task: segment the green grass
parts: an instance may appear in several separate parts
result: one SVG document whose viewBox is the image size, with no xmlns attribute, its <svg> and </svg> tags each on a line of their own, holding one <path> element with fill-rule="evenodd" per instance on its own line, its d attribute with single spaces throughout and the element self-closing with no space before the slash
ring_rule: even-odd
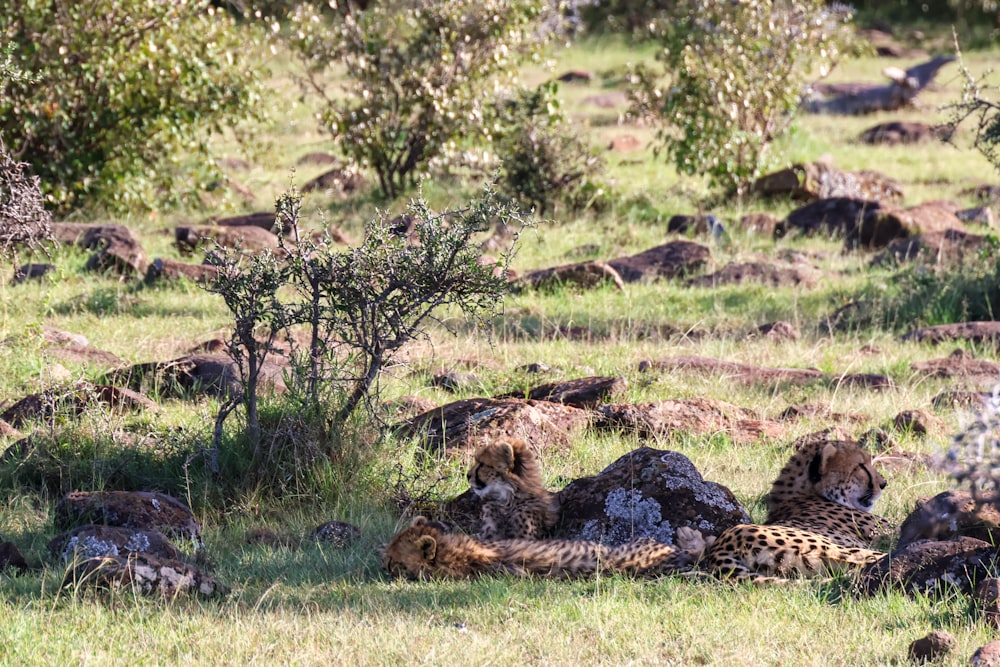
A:
<svg viewBox="0 0 1000 667">
<path fill-rule="evenodd" d="M 207 485 L 205 476 L 185 479 L 170 447 L 189 453 L 209 442 L 216 402 L 170 399 L 153 414 L 118 417 L 90 413 L 78 422 L 33 427 L 59 441 L 44 484 L 13 465 L 0 469 L 0 535 L 15 542 L 42 570 L 22 578 L 0 573 L 0 664 L 358 664 L 634 664 L 903 665 L 908 643 L 936 628 L 956 635 L 959 648 L 944 664 L 961 664 L 992 635 L 961 596 L 914 600 L 895 593 L 855 599 L 844 580 L 767 589 L 683 579 L 639 581 L 614 576 L 584 583 L 491 579 L 475 582 L 388 581 L 379 571 L 377 550 L 394 533 L 400 519 L 389 498 L 399 470 L 413 487 L 446 496 L 464 491 L 468 455 L 420 460 L 410 443 L 388 443 L 346 482 L 334 470 L 308 491 L 275 499 L 239 479 L 224 479 L 225 494 Z M 743 213 L 765 210 L 784 216 L 793 202 L 714 201 L 702 181 L 682 178 L 649 148 L 636 154 L 605 154 L 618 199 L 607 212 L 577 216 L 560 212 L 525 235 L 514 266 L 518 272 L 591 258 L 605 259 L 641 251 L 668 240 L 665 221 L 673 214 L 710 210 L 729 222 L 730 244 L 714 249 L 711 267 L 800 252 L 825 275 L 815 289 L 758 287 L 685 288 L 679 281 L 627 285 L 626 289 L 512 294 L 488 337 L 444 314 L 455 335 L 439 326 L 404 350 L 404 364 L 383 377 L 383 398 L 417 394 L 441 403 L 482 393 L 476 389 L 454 394 L 427 386 L 432 370 L 452 366 L 473 371 L 490 394 L 594 373 L 626 377 L 628 402 L 705 397 L 728 401 L 771 419 L 792 404 L 825 403 L 834 412 L 861 415 L 860 422 L 842 424 L 852 434 L 887 424 L 901 409 L 930 408 L 932 398 L 952 384 L 916 375 L 910 364 L 962 347 L 988 358 L 995 352 L 964 344 L 937 348 L 898 341 L 898 332 L 875 328 L 826 334 L 820 319 L 867 287 L 896 279 L 892 271 L 869 272 L 865 254 L 843 254 L 840 242 L 821 239 L 772 239 L 745 235 L 732 223 Z M 59 271 L 39 283 L 15 286 L 0 278 L 0 406 L 51 384 L 54 359 L 39 340 L 43 325 L 85 335 L 91 344 L 133 363 L 171 359 L 226 331 L 227 315 L 219 299 L 187 283 L 146 288 L 83 272 L 87 253 L 60 249 L 52 255 Z M 171 489 L 191 503 L 206 529 L 207 556 L 233 593 L 219 601 L 135 599 L 130 593 L 58 592 L 64 567 L 47 559 L 44 544 L 56 533 L 50 517 L 56 488 L 100 488 L 125 482 Z M 959 200 L 960 189 L 995 178 L 995 171 L 968 146 L 968 131 L 953 146 L 871 147 L 853 142 L 860 130 L 893 117 L 934 122 L 948 117 L 938 106 L 958 99 L 961 82 L 950 65 L 918 110 L 860 118 L 801 117 L 797 133 L 779 146 L 788 162 L 813 160 L 828 152 L 840 168 L 876 168 L 902 181 L 908 204 L 941 197 Z M 812 418 L 789 424 L 783 438 L 737 446 L 726 437 L 680 434 L 650 442 L 628 433 L 587 431 L 569 447 L 542 452 L 543 471 L 550 489 L 598 471 L 631 449 L 648 444 L 681 451 L 708 479 L 726 484 L 757 519 L 763 518 L 762 496 L 789 455 L 791 439 L 831 425 L 830 419 Z M 233 174 L 257 194 L 257 202 L 216 210 L 178 211 L 118 220 L 136 230 L 150 256 L 179 258 L 169 231 L 177 223 L 245 210 L 265 210 L 288 185 L 292 168 L 303 153 L 333 148 L 298 95 L 291 64 L 280 53 L 270 61 L 276 117 L 248 171 Z M 652 55 L 647 46 L 633 52 L 618 38 L 592 39 L 554 55 L 554 67 L 526 69 L 523 80 L 535 84 L 570 68 L 594 71 L 592 83 L 560 86 L 565 109 L 596 148 L 626 132 L 652 142 L 654 129 L 618 124 L 618 112 L 583 103 L 590 96 L 621 89 L 626 63 Z M 899 388 L 880 393 L 826 386 L 745 386 L 717 376 L 638 371 L 639 361 L 694 354 L 761 365 L 889 374 Z M 950 488 L 949 479 L 917 465 L 885 473 L 890 482 L 877 510 L 895 522 L 903 521 L 917 499 Z M 342 552 L 305 541 L 298 548 L 248 545 L 246 534 L 263 527 L 298 540 L 330 518 L 361 526 L 363 539 Z M 341 202 L 314 193 L 304 200 L 311 227 L 324 218 L 356 237 L 376 209 L 372 196 Z M 965 417 L 945 409 L 943 429 L 924 438 L 894 433 L 902 450 L 930 455 L 940 450 Z M 464 204 L 476 188 L 432 178 L 423 191 L 437 209 Z M 803 338 L 778 344 L 745 335 L 760 324 L 781 319 L 795 323 Z M 864 58 L 836 71 L 832 80 L 880 80 L 885 61 Z M 571 340 L 553 332 L 568 325 L 588 327 L 592 340 Z M 73 379 L 97 379 L 100 369 L 62 362 Z M 984 70 L 996 52 L 974 52 L 965 57 L 973 72 Z M 554 371 L 528 378 L 516 367 L 542 361 Z M 241 153 L 236 141 L 223 137 L 218 146 L 224 156 Z M 293 176 L 299 186 L 321 170 L 303 166 Z M 379 205 L 401 212 L 406 199 Z M 123 432 L 137 436 L 144 447 L 131 447 Z"/>
</svg>

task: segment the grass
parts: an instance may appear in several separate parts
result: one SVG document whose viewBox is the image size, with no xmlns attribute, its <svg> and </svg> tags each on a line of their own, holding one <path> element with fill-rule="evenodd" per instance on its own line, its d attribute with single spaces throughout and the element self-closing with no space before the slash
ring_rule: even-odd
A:
<svg viewBox="0 0 1000 667">
<path fill-rule="evenodd" d="M 175 460 L 162 454 L 174 445 L 186 452 L 208 443 L 216 402 L 169 400 L 151 415 L 115 417 L 89 413 L 80 421 L 35 426 L 61 441 L 50 484 L 33 483 L 9 465 L 0 471 L 0 533 L 44 569 L 20 578 L 0 573 L 0 664 L 401 664 L 738 664 L 850 665 L 903 664 L 908 643 L 935 628 L 954 633 L 959 647 L 943 664 L 962 664 L 992 634 L 960 595 L 911 599 L 895 593 L 855 599 L 845 580 L 780 588 L 758 588 L 684 579 L 637 581 L 615 576 L 581 583 L 492 579 L 474 582 L 408 582 L 387 580 L 379 571 L 377 552 L 400 520 L 388 497 L 401 466 L 413 485 L 447 495 L 464 491 L 468 456 L 417 460 L 409 443 L 387 443 L 348 488 L 334 475 L 314 492 L 274 499 L 252 488 L 224 496 L 182 478 Z M 952 384 L 915 374 L 912 362 L 946 355 L 953 348 L 901 343 L 896 332 L 874 327 L 827 335 L 819 320 L 870 284 L 897 279 L 892 271 L 868 272 L 868 255 L 842 253 L 841 243 L 824 239 L 770 239 L 743 234 L 733 223 L 741 214 L 765 209 L 782 217 L 793 202 L 725 201 L 710 207 L 704 182 L 681 178 L 648 147 L 638 153 L 608 156 L 610 177 L 624 197 L 605 213 L 574 216 L 559 212 L 525 237 L 514 267 L 520 272 L 586 258 L 608 258 L 638 252 L 665 241 L 669 216 L 709 209 L 729 223 L 730 243 L 713 249 L 712 267 L 797 252 L 824 272 L 817 288 L 686 288 L 676 281 L 577 292 L 572 290 L 512 295 L 488 338 L 446 316 L 456 335 L 438 327 L 404 351 L 405 365 L 384 376 L 384 398 L 416 394 L 441 403 L 482 393 L 476 389 L 453 394 L 427 386 L 432 369 L 469 366 L 490 393 L 592 374 L 622 375 L 628 382 L 627 402 L 703 397 L 728 401 L 772 419 L 791 404 L 820 403 L 862 419 L 845 425 L 852 434 L 888 423 L 901 409 L 930 408 L 932 398 Z M 38 338 L 43 325 L 86 335 L 91 344 L 133 363 L 171 359 L 226 330 L 227 315 L 217 298 L 189 284 L 146 288 L 83 272 L 86 253 L 60 248 L 51 259 L 59 267 L 53 278 L 21 286 L 0 282 L 0 406 L 52 383 L 54 360 Z M 205 528 L 208 558 L 233 593 L 219 601 L 138 599 L 127 593 L 58 592 L 64 567 L 47 559 L 44 545 L 55 533 L 50 514 L 60 485 L 100 489 L 117 479 L 168 487 L 192 503 Z M 919 110 L 860 118 L 803 117 L 794 136 L 781 146 L 788 161 L 812 160 L 828 152 L 843 169 L 876 168 L 902 181 L 908 205 L 940 196 L 972 205 L 958 190 L 993 178 L 993 170 L 969 148 L 967 132 L 952 146 L 872 147 L 853 142 L 860 130 L 892 117 L 933 122 L 948 118 L 937 106 L 957 99 L 961 83 L 949 65 Z M 787 457 L 791 439 L 831 424 L 818 416 L 792 423 L 783 438 L 737 446 L 726 437 L 680 434 L 650 442 L 628 433 L 586 431 L 571 447 L 543 452 L 543 470 L 550 489 L 598 471 L 628 451 L 647 444 L 681 451 L 709 479 L 729 486 L 757 520 L 763 517 L 762 497 Z M 620 89 L 626 63 L 652 54 L 609 38 L 589 40 L 554 55 L 553 68 L 525 70 L 524 81 L 536 83 L 569 68 L 595 71 L 594 82 L 561 86 L 564 107 L 596 147 L 625 132 L 652 142 L 653 130 L 617 124 L 618 112 L 583 102 L 590 96 Z M 279 54 L 271 63 L 273 88 L 284 106 L 247 172 L 234 174 L 258 195 L 248 210 L 265 210 L 288 183 L 300 155 L 332 148 L 299 98 L 289 63 Z M 824 386 L 745 386 L 719 376 L 638 371 L 640 360 L 697 355 L 770 366 L 889 374 L 899 388 L 881 393 Z M 919 465 L 893 469 L 878 511 L 898 524 L 918 499 L 951 487 L 948 479 Z M 362 540 L 341 551 L 313 543 L 276 547 L 247 543 L 247 534 L 266 527 L 297 542 L 330 518 L 350 521 L 362 529 Z M 119 220 L 136 230 L 150 256 L 180 258 L 168 233 L 175 223 L 201 219 L 216 211 L 183 211 Z M 373 200 L 333 201 L 314 193 L 303 208 L 355 235 L 374 212 Z M 962 413 L 945 409 L 942 429 L 925 438 L 894 433 L 902 450 L 936 454 L 963 422 Z M 797 325 L 802 339 L 777 344 L 746 336 L 755 326 L 781 318 Z M 434 179 L 423 190 L 436 208 L 461 205 L 472 190 Z M 836 71 L 834 80 L 879 80 L 884 61 L 864 58 Z M 61 361 L 73 379 L 97 379 L 99 368 Z M 588 327 L 591 340 L 572 340 L 553 332 L 567 325 Z M 996 52 L 965 54 L 970 70 L 981 71 Z M 528 378 L 517 367 L 542 361 L 554 370 Z M 300 186 L 320 168 L 297 168 L 293 177 Z M 231 138 L 219 140 L 223 155 L 240 152 Z M 138 435 L 149 451 L 132 447 L 121 433 Z M 995 352 L 960 344 L 982 357 Z M 399 212 L 404 200 L 385 205 Z"/>
</svg>

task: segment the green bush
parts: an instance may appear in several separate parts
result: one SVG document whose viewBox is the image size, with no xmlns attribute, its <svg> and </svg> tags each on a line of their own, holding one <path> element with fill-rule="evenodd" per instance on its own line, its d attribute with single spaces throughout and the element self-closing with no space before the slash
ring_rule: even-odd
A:
<svg viewBox="0 0 1000 667">
<path fill-rule="evenodd" d="M 852 41 L 849 10 L 840 4 L 828 8 L 821 0 L 684 0 L 677 2 L 668 19 L 656 22 L 650 28 L 662 47 L 656 57 L 662 68 L 643 66 L 635 69 L 631 92 L 633 113 L 652 118 L 660 127 L 659 138 L 678 169 L 683 173 L 708 175 L 713 183 L 740 194 L 768 165 L 771 143 L 789 128 L 797 110 L 803 85 L 812 75 L 828 73 Z"/>
<path fill-rule="evenodd" d="M 87 2 L 37 2 L 33 0 L 0 0 L 0 35 L 13 46 L 14 65 L 31 74 L 33 81 L 7 80 L 0 89 L 0 133 L 15 158 L 29 163 L 39 177 L 50 207 L 61 213 L 95 202 L 120 209 L 149 204 L 154 193 L 163 203 L 196 192 L 212 177 L 210 160 L 198 160 L 202 170 L 180 171 L 178 153 L 208 154 L 210 133 L 225 127 L 239 127 L 244 121 L 261 115 L 259 74 L 248 60 L 254 38 L 252 26 L 236 31 L 231 17 L 210 7 L 208 1 L 162 2 L 155 0 L 91 0 Z"/>
<path fill-rule="evenodd" d="M 535 209 L 543 214 L 555 205 L 561 203 L 576 211 L 592 205 L 601 198 L 607 187 L 600 182 L 605 163 L 571 128 L 567 127 L 556 96 L 556 83 L 546 83 L 534 90 L 522 88 L 515 97 L 501 101 L 497 110 L 495 146 L 501 165 L 498 187 L 501 192 L 526 207 Z"/>
<path fill-rule="evenodd" d="M 510 88 L 519 65 L 548 42 L 551 4 L 546 0 L 409 0 L 374 4 L 367 9 L 338 18 L 324 18 L 312 4 L 300 7 L 292 17 L 291 47 L 308 69 L 304 82 L 323 99 L 322 124 L 348 158 L 375 171 L 383 195 L 392 198 L 413 185 L 432 159 L 445 166 L 464 140 L 492 140 L 491 128 L 483 123 L 495 87 Z M 336 64 L 345 68 L 348 80 L 342 93 L 328 91 L 327 71 Z"/>
</svg>

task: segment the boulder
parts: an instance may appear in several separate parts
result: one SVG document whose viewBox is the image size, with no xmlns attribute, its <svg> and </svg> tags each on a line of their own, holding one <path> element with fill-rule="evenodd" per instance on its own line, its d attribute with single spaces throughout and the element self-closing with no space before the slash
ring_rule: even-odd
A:
<svg viewBox="0 0 1000 667">
<path fill-rule="evenodd" d="M 919 666 L 930 662 L 939 662 L 955 648 L 956 640 L 950 633 L 940 630 L 934 630 L 924 637 L 913 641 L 908 648 L 908 659 Z"/>
<path fill-rule="evenodd" d="M 733 262 L 714 273 L 689 279 L 684 283 L 686 287 L 702 287 L 713 288 L 720 285 L 741 284 L 751 282 L 777 287 L 782 286 L 796 286 L 811 287 L 815 286 L 821 275 L 819 271 L 808 265 L 796 265 L 784 266 L 767 262 Z"/>
<path fill-rule="evenodd" d="M 191 253 L 203 246 L 208 245 L 214 242 L 225 248 L 232 248 L 239 247 L 242 252 L 257 252 L 267 250 L 277 250 L 279 245 L 278 236 L 267 230 L 254 226 L 227 227 L 214 225 L 179 225 L 174 229 L 175 244 L 182 253 Z"/>
<path fill-rule="evenodd" d="M 844 237 L 853 233 L 858 225 L 865 217 L 881 210 L 883 205 L 878 202 L 865 199 L 846 197 L 834 197 L 817 200 L 793 210 L 775 230 L 774 235 L 778 238 L 796 230 L 801 234 L 807 236 L 823 233 L 830 237 Z"/>
<path fill-rule="evenodd" d="M 50 419 L 57 411 L 66 410 L 76 414 L 82 413 L 88 406 L 103 405 L 115 411 L 128 411 L 153 410 L 157 407 L 155 403 L 140 393 L 124 388 L 107 385 L 94 385 L 84 382 L 79 382 L 72 385 L 51 389 L 24 397 L 0 414 L 0 418 L 15 428 L 21 428 L 26 422 Z"/>
<path fill-rule="evenodd" d="M 0 573 L 7 571 L 12 570 L 18 574 L 23 574 L 27 572 L 29 568 L 25 559 L 15 544 L 8 541 L 0 541 Z"/>
<path fill-rule="evenodd" d="M 220 218 L 213 218 L 208 221 L 216 225 L 226 227 L 245 227 L 249 226 L 261 228 L 269 232 L 276 233 L 278 230 L 276 215 L 274 211 L 262 211 L 243 215 Z M 283 226 L 280 231 L 285 234 L 290 231 L 289 226 Z"/>
<path fill-rule="evenodd" d="M 915 144 L 945 139 L 950 136 L 949 128 L 945 125 L 932 125 L 920 122 L 902 121 L 891 121 L 872 126 L 862 132 L 857 139 L 862 143 L 873 145 L 885 145 L 889 146 Z"/>
<path fill-rule="evenodd" d="M 902 192 L 898 182 L 876 171 L 866 170 L 855 172 L 841 170 L 824 161 L 796 164 L 790 167 L 761 177 L 751 186 L 751 191 L 766 196 L 788 197 L 799 200 L 812 201 L 833 198 L 847 198 L 871 201 L 896 201 L 902 198 Z"/>
<path fill-rule="evenodd" d="M 147 255 L 141 245 L 135 238 L 127 227 L 120 225 L 101 225 L 85 231 L 78 241 L 78 245 L 95 252 L 87 261 L 85 268 L 92 271 L 112 271 L 123 277 L 139 277 L 145 274 L 148 263 Z"/>
<path fill-rule="evenodd" d="M 900 412 L 893 418 L 892 426 L 896 431 L 907 432 L 919 436 L 925 436 L 932 431 L 939 433 L 944 430 L 944 424 L 940 419 L 924 410 L 905 410 Z"/>
<path fill-rule="evenodd" d="M 540 290 L 549 290 L 561 287 L 587 289 L 611 285 L 620 289 L 624 289 L 624 281 L 617 271 L 608 264 L 600 261 L 589 261 L 532 271 L 514 281 L 514 288 L 528 288 Z"/>
<path fill-rule="evenodd" d="M 965 536 L 995 544 L 1000 540 L 1000 512 L 995 501 L 990 498 L 981 499 L 978 503 L 968 491 L 956 490 L 949 490 L 932 497 L 923 498 L 917 501 L 916 508 L 907 517 L 900 526 L 900 538 L 896 548 L 901 548 L 922 540 L 950 540 Z"/>
<path fill-rule="evenodd" d="M 1000 667 L 1000 640 L 996 640 L 988 643 L 978 648 L 970 658 L 970 667 Z"/>
<path fill-rule="evenodd" d="M 674 542 L 677 529 L 682 526 L 694 528 L 706 535 L 717 535 L 731 526 L 749 521 L 749 515 L 725 486 L 705 481 L 689 459 L 680 453 L 643 447 L 623 456 L 595 476 L 575 480 L 558 493 L 562 516 L 556 531 L 558 536 L 571 539 L 595 540 L 614 545 L 642 537 L 649 537 L 669 544 Z"/>
<path fill-rule="evenodd" d="M 639 371 L 685 371 L 697 373 L 725 375 L 728 379 L 740 381 L 749 384 L 771 384 L 806 385 L 816 383 L 823 383 L 838 386 L 854 386 L 878 390 L 894 388 L 895 384 L 890 377 L 876 374 L 845 374 L 841 375 L 825 373 L 815 369 L 781 368 L 760 367 L 734 362 L 696 356 L 678 356 L 666 359 L 641 361 L 639 365 Z"/>
<path fill-rule="evenodd" d="M 433 451 L 474 451 L 483 445 L 504 437 L 522 438 L 540 450 L 552 446 L 567 447 L 590 422 L 591 414 L 585 410 L 553 402 L 516 399 L 473 398 L 452 402 L 395 425 L 394 430 L 399 438 L 418 438 L 425 449 Z"/>
<path fill-rule="evenodd" d="M 776 216 L 770 213 L 755 213 L 742 216 L 739 222 L 739 228 L 750 234 L 756 234 L 770 237 L 778 235 L 775 233 L 781 223 L 780 219 Z"/>
<path fill-rule="evenodd" d="M 57 269 L 54 264 L 42 263 L 29 263 L 20 266 L 15 271 L 12 280 L 12 284 L 16 285 L 24 283 L 30 280 L 37 280 Z"/>
<path fill-rule="evenodd" d="M 325 172 L 305 183 L 302 187 L 302 193 L 322 192 L 328 195 L 334 195 L 342 197 L 347 197 L 361 190 L 365 185 L 365 178 L 357 171 L 337 167 Z"/>
<path fill-rule="evenodd" d="M 185 397 L 193 394 L 223 397 L 238 393 L 243 389 L 238 368 L 232 358 L 225 354 L 195 354 L 187 355 L 165 362 L 149 362 L 120 369 L 108 375 L 109 381 L 136 389 L 147 386 L 161 396 Z M 280 394 L 287 390 L 283 377 L 287 367 L 287 357 L 269 353 L 260 369 L 261 373 L 259 387 Z"/>
<path fill-rule="evenodd" d="M 891 240 L 885 250 L 874 257 L 871 262 L 872 266 L 881 266 L 914 261 L 933 266 L 961 266 L 970 260 L 976 259 L 983 250 L 986 237 L 965 232 L 959 229 L 948 229 L 942 232 L 930 232 L 911 237 Z"/>
<path fill-rule="evenodd" d="M 926 202 L 926 203 L 905 209 L 890 207 L 883 207 L 877 211 L 868 211 L 859 221 L 855 229 L 846 234 L 845 241 L 847 248 L 877 248 L 886 247 L 894 240 L 929 233 L 942 233 L 949 230 L 963 231 L 963 225 L 950 208 L 939 202 Z"/>
<path fill-rule="evenodd" d="M 167 258 L 156 258 L 149 264 L 144 278 L 146 283 L 150 284 L 163 280 L 174 280 L 186 279 L 201 283 L 210 283 L 218 274 L 218 266 L 203 264 L 191 264 Z"/>
<path fill-rule="evenodd" d="M 944 594 L 955 590 L 967 594 L 971 593 L 976 583 L 994 574 L 999 564 L 996 549 L 988 543 L 974 538 L 962 536 L 954 540 L 944 541 L 925 540 L 911 543 L 894 551 L 891 555 L 867 566 L 859 573 L 858 591 L 871 596 L 880 590 L 895 589 L 914 595 L 921 594 L 925 595 Z"/>
<path fill-rule="evenodd" d="M 522 397 L 530 400 L 549 401 L 569 405 L 580 408 L 592 408 L 612 398 L 620 396 L 626 393 L 628 386 L 627 379 L 620 377 L 602 377 L 592 376 L 565 381 L 548 383 L 534 387 L 525 392 L 512 392 L 496 396 L 496 398 L 507 398 Z"/>
<path fill-rule="evenodd" d="M 902 336 L 903 341 L 938 343 L 963 340 L 979 344 L 985 344 L 996 345 L 1000 340 L 1000 321 L 977 321 L 939 325 L 917 328 Z"/>
<path fill-rule="evenodd" d="M 50 540 L 46 548 L 52 556 L 66 562 L 75 560 L 142 553 L 150 554 L 160 558 L 175 559 L 181 558 L 181 553 L 173 543 L 159 530 L 148 528 L 142 529 L 133 527 L 86 524 L 63 533 Z"/>
<path fill-rule="evenodd" d="M 762 437 L 777 438 L 784 434 L 785 427 L 775 422 L 762 419 L 752 411 L 721 401 L 703 398 L 681 400 L 670 400 L 648 403 L 600 406 L 597 410 L 595 425 L 600 428 L 619 429 L 637 433 L 640 437 L 653 438 L 667 437 L 676 433 L 686 433 L 698 435 L 725 434 L 738 444 L 745 444 L 757 441 Z"/>
<path fill-rule="evenodd" d="M 96 524 L 150 530 L 158 530 L 168 535 L 191 540 L 195 546 L 201 546 L 201 528 L 190 509 L 177 498 L 158 492 L 122 491 L 97 491 L 91 492 L 75 491 L 67 494 L 56 504 L 54 515 L 54 521 L 57 527 L 66 530 L 87 524 Z"/>
<path fill-rule="evenodd" d="M 994 628 L 1000 628 L 1000 579 L 994 577 L 990 577 L 978 583 L 973 594 L 974 605 L 983 620 Z"/>
<path fill-rule="evenodd" d="M 932 406 L 938 410 L 952 408 L 978 410 L 987 405 L 992 399 L 992 391 L 951 390 L 942 392 L 934 396 L 932 400 Z"/>
<path fill-rule="evenodd" d="M 608 261 L 607 264 L 616 271 L 627 284 L 643 280 L 668 279 L 689 274 L 698 270 L 709 260 L 711 253 L 707 247 L 693 242 L 679 240 L 655 247 L 638 254 Z"/>
<path fill-rule="evenodd" d="M 692 215 L 674 215 L 668 220 L 667 227 L 667 232 L 671 233 L 691 235 L 709 236 L 718 233 L 716 230 L 721 229 L 721 224 L 715 216 L 710 214 L 696 214 Z"/>
<path fill-rule="evenodd" d="M 92 587 L 102 589 L 118 590 L 124 587 L 133 592 L 145 595 L 157 595 L 167 598 L 190 594 L 208 597 L 224 595 L 229 591 L 210 574 L 190 564 L 175 559 L 163 559 L 146 553 L 134 553 L 127 555 L 112 556 L 76 561 L 69 565 L 61 585 L 62 589 L 71 588 L 75 590 Z"/>
</svg>

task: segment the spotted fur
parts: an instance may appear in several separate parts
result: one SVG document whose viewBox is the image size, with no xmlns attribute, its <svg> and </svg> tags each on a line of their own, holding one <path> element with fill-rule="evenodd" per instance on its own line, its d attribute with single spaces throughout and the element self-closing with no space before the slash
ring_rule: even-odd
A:
<svg viewBox="0 0 1000 667">
<path fill-rule="evenodd" d="M 545 488 L 535 454 L 525 441 L 518 439 L 505 439 L 482 447 L 475 455 L 475 460 L 468 474 L 471 489 L 480 498 L 481 506 L 479 538 L 483 540 L 495 540 L 544 537 L 557 522 L 559 514 L 557 496 Z"/>
<path fill-rule="evenodd" d="M 601 572 L 621 573 L 639 576 L 652 576 L 687 570 L 692 563 L 693 555 L 684 550 L 648 539 L 637 540 L 617 547 L 609 547 L 596 542 L 563 540 L 539 540 L 521 539 L 484 542 L 467 535 L 446 532 L 442 525 L 429 521 L 424 517 L 416 517 L 411 524 L 396 535 L 382 552 L 382 566 L 389 575 L 414 579 L 434 578 L 467 579 L 487 575 L 503 574 L 552 578 L 572 578 L 589 577 Z"/>
</svg>

